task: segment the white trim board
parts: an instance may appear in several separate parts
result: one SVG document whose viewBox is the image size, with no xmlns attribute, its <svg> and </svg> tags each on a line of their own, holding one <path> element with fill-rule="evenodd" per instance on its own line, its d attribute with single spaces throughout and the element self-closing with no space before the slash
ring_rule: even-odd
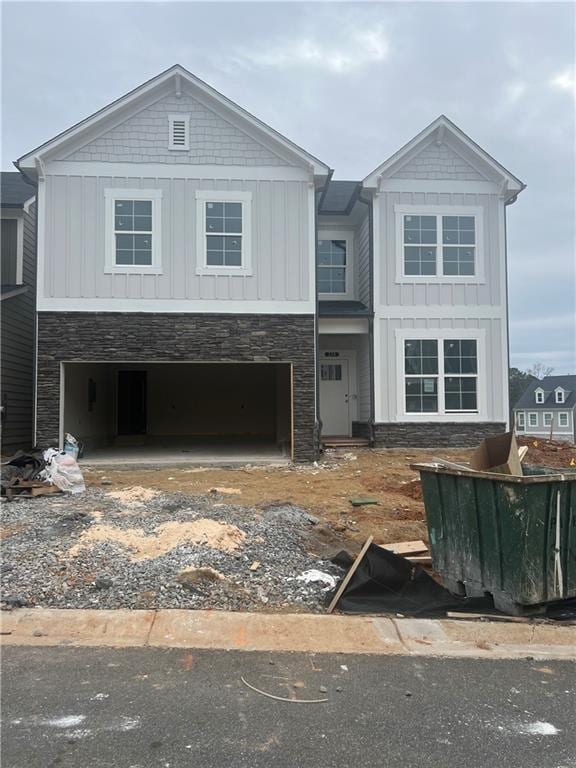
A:
<svg viewBox="0 0 576 768">
<path fill-rule="evenodd" d="M 312 172 L 302 168 L 286 166 L 244 166 L 222 165 L 191 165 L 184 163 L 126 163 L 71 161 L 53 161 L 46 164 L 46 175 L 113 177 L 167 178 L 240 180 L 260 180 L 305 181 L 312 182 Z"/>
<path fill-rule="evenodd" d="M 260 301 L 191 299 L 187 300 L 145 299 L 51 298 L 38 297 L 37 312 L 118 312 L 129 313 L 150 312 L 154 313 L 225 314 L 296 314 L 315 315 L 315 301 Z"/>
<path fill-rule="evenodd" d="M 447 319 L 478 320 L 486 319 L 493 320 L 505 320 L 506 316 L 504 307 L 497 305 L 406 305 L 401 306 L 395 305 L 379 305 L 375 307 L 375 319 Z"/>
</svg>

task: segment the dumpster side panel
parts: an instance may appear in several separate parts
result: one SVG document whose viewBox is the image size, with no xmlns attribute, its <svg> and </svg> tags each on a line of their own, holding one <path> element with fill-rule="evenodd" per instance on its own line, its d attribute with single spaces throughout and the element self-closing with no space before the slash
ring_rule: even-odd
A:
<svg viewBox="0 0 576 768">
<path fill-rule="evenodd" d="M 562 481 L 552 479 L 548 482 L 512 482 L 508 479 L 478 477 L 454 473 L 421 470 L 422 487 L 428 522 L 430 548 L 434 569 L 453 587 L 462 581 L 468 594 L 492 593 L 501 606 L 528 606 L 576 596 L 576 475 Z M 556 552 L 556 532 L 559 524 L 559 548 Z"/>
</svg>

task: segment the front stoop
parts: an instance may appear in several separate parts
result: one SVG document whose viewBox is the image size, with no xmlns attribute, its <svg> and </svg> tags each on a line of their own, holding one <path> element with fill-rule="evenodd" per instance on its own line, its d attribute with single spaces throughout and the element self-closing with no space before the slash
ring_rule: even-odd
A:
<svg viewBox="0 0 576 768">
<path fill-rule="evenodd" d="M 240 613 L 219 611 L 198 611 L 170 609 L 155 611 L 133 610 L 20 609 L 1 614 L 1 645 L 40 646 L 150 647 L 288 652 L 495 658 L 523 658 L 576 660 L 576 626 L 455 620 L 400 619 L 387 617 L 297 614 Z"/>
</svg>

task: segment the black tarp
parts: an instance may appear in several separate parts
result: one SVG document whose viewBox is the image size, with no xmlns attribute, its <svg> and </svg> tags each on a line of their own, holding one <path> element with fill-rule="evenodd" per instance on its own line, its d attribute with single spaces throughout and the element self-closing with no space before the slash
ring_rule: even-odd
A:
<svg viewBox="0 0 576 768">
<path fill-rule="evenodd" d="M 453 594 L 432 578 L 421 566 L 378 546 L 371 544 L 335 607 L 344 613 L 392 613 L 410 616 L 430 617 L 444 615 L 448 610 L 474 613 L 498 613 L 490 596 L 474 598 L 461 597 Z M 566 620 L 576 618 L 576 599 L 548 605 L 545 617 Z M 331 561 L 348 571 L 355 560 L 347 552 L 341 551 Z M 329 602 L 336 591 L 327 597 Z"/>
</svg>

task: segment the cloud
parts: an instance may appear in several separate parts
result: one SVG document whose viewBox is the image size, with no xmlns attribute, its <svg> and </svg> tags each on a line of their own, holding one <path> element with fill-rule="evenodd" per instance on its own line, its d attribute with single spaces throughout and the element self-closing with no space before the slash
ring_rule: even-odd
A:
<svg viewBox="0 0 576 768">
<path fill-rule="evenodd" d="M 544 329 L 565 332 L 574 334 L 576 322 L 574 313 L 568 313 L 559 315 L 531 317 L 520 319 L 511 320 L 511 327 L 514 332 L 535 331 Z"/>
<path fill-rule="evenodd" d="M 550 81 L 551 86 L 561 90 L 576 91 L 576 78 L 574 72 L 568 69 L 555 75 Z"/>
<path fill-rule="evenodd" d="M 389 52 L 389 43 L 383 27 L 380 25 L 373 28 L 344 28 L 342 38 L 337 42 L 330 44 L 316 36 L 308 36 L 279 39 L 276 43 L 260 49 L 254 48 L 243 48 L 234 55 L 235 63 L 250 67 L 284 69 L 302 67 L 314 68 L 337 74 L 345 74 L 385 60 Z"/>
</svg>

